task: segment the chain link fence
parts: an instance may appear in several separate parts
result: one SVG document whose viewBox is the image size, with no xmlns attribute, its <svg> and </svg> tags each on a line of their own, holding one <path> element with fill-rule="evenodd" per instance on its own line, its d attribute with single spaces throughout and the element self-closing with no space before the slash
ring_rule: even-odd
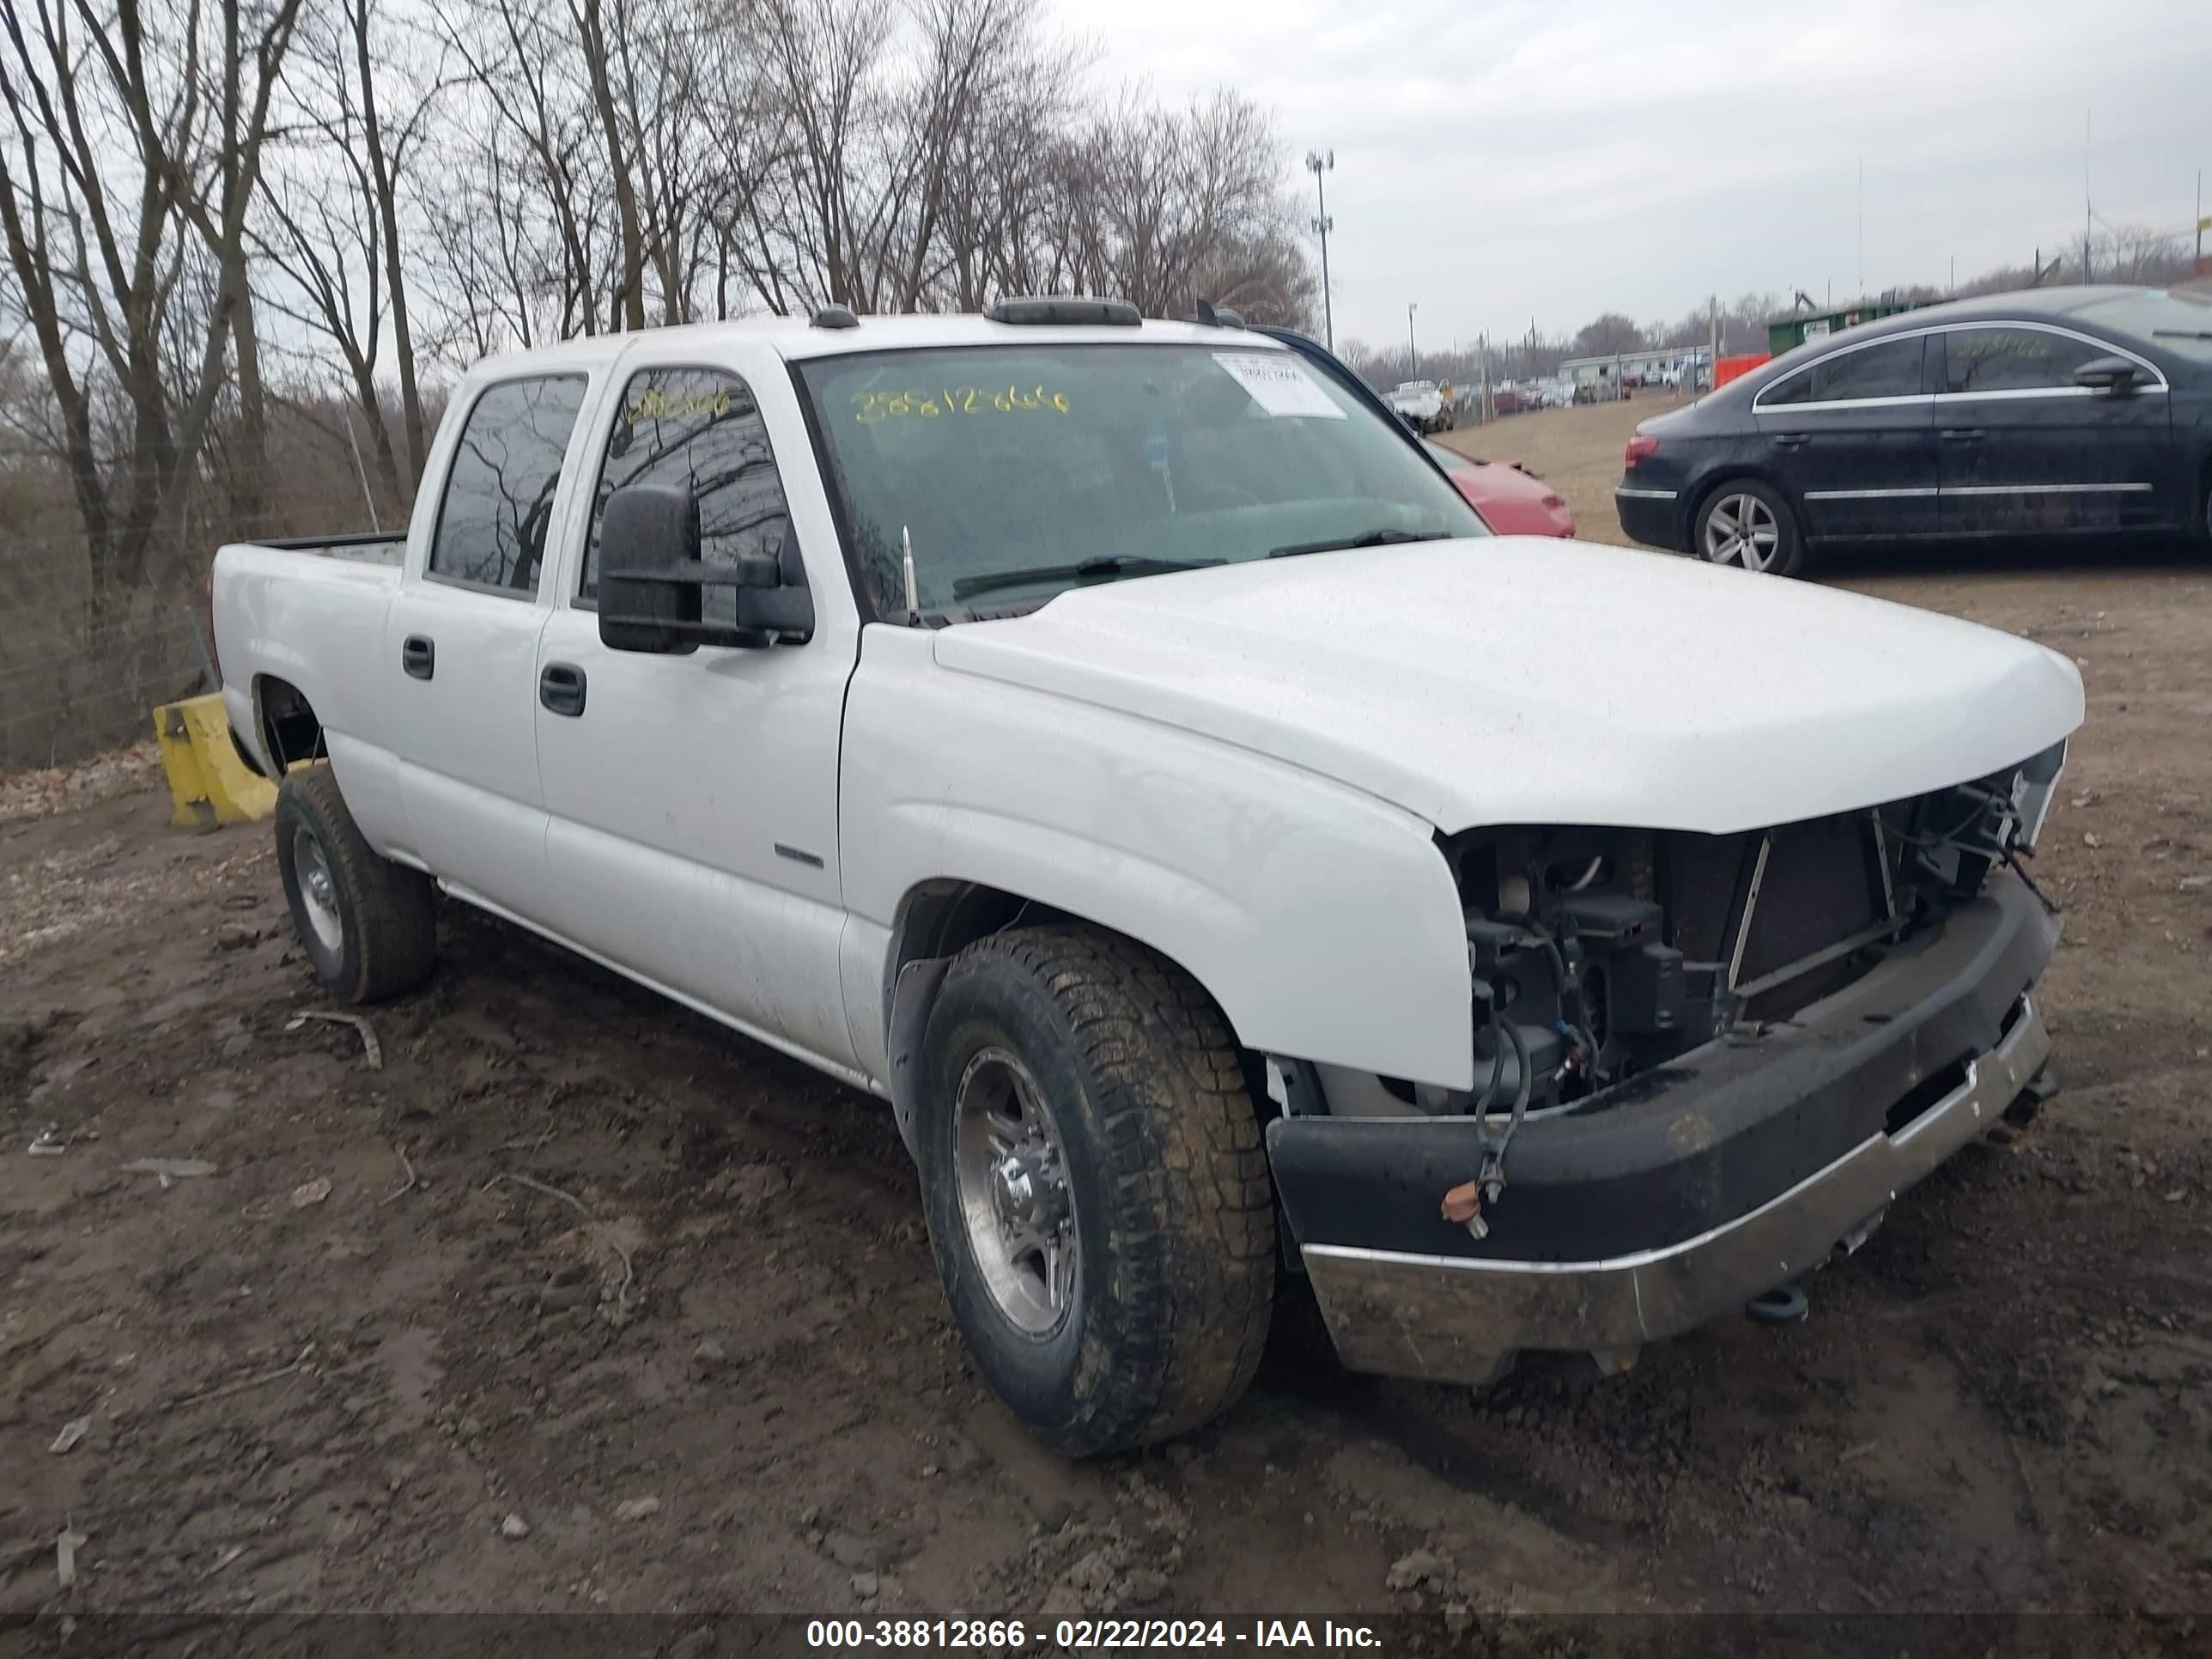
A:
<svg viewBox="0 0 2212 1659">
<path fill-rule="evenodd" d="M 67 509 L 33 513 L 12 526 L 0 565 L 0 614 L 10 621 L 0 633 L 0 772 L 61 766 L 119 744 L 151 737 L 150 709 L 156 705 L 213 688 L 195 605 L 173 588 L 94 595 L 82 532 Z"/>
<path fill-rule="evenodd" d="M 66 766 L 106 750 L 152 738 L 152 708 L 217 688 L 206 608 L 207 574 L 215 551 L 222 543 L 250 538 L 334 534 L 407 523 L 406 492 L 370 489 L 371 477 L 355 449 L 301 422 L 278 423 L 268 434 L 266 466 L 242 475 L 229 463 L 202 471 L 143 562 L 163 580 L 119 592 L 94 592 L 84 526 L 57 465 L 46 455 L 0 453 L 0 613 L 9 623 L 0 632 L 0 773 Z M 240 489 L 241 476 L 258 481 L 251 492 Z"/>
</svg>

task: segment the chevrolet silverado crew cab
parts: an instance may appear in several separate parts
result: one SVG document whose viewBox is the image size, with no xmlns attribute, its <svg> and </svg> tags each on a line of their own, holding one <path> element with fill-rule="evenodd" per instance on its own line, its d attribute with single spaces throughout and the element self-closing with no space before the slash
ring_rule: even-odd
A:
<svg viewBox="0 0 2212 1659">
<path fill-rule="evenodd" d="M 1031 301 L 977 317 L 756 321 L 591 338 L 484 362 L 456 390 L 404 541 L 223 548 L 212 579 L 220 659 L 237 741 L 279 790 L 279 870 L 303 949 L 334 994 L 362 1000 L 403 994 L 431 973 L 438 892 L 512 920 L 889 1103 L 915 1163 L 944 1291 L 979 1369 L 1033 1431 L 1072 1455 L 1156 1441 L 1225 1410 L 1254 1374 L 1281 1273 L 1305 1277 L 1341 1356 L 1354 1369 L 1482 1383 L 1524 1349 L 1586 1352 L 1610 1368 L 1853 1247 L 1915 1181 L 2037 1091 L 2049 1044 L 2031 995 L 2057 927 L 2022 871 L 2084 705 L 2074 666 L 2038 644 L 1912 609 L 1626 550 L 1486 534 L 1473 510 L 1383 404 L 1311 343 L 1234 325 L 1147 322 L 1115 302 Z"/>
</svg>

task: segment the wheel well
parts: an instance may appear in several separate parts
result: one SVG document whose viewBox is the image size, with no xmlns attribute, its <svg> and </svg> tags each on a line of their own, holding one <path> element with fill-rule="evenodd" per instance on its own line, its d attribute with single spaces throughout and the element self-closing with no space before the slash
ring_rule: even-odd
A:
<svg viewBox="0 0 2212 1659">
<path fill-rule="evenodd" d="M 985 884 L 945 879 L 923 882 L 908 891 L 899 907 L 882 987 L 884 1027 L 890 1060 L 890 1091 L 899 1129 L 912 1151 L 913 1076 L 907 1063 L 951 957 L 977 941 L 1010 929 L 1064 921 L 1091 922 L 1091 919 Z M 1238 1049 L 1255 1103 L 1264 1110 L 1267 1101 L 1261 1057 L 1238 1043 Z M 900 983 L 910 967 L 916 970 L 903 998 Z M 1235 1029 L 1224 1012 L 1224 1023 L 1236 1042 Z M 1200 981 L 1210 1000 L 1213 994 Z"/>
<path fill-rule="evenodd" d="M 887 1021 L 899 975 L 911 962 L 951 957 L 978 940 L 1018 925 L 1067 919 L 1066 912 L 1038 904 L 1017 894 L 979 883 L 943 880 L 922 883 L 905 896 L 894 929 L 894 945 L 887 960 L 884 991 Z"/>
<path fill-rule="evenodd" d="M 276 779 L 280 779 L 293 763 L 327 757 L 322 726 L 305 696 L 289 683 L 272 676 L 263 676 L 255 684 L 256 719 Z"/>
</svg>

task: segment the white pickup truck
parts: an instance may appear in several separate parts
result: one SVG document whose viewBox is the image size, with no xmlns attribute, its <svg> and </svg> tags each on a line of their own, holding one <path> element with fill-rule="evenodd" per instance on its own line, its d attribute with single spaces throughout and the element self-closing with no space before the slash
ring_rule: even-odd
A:
<svg viewBox="0 0 2212 1659">
<path fill-rule="evenodd" d="M 1588 1352 L 1607 1367 L 1812 1270 L 1954 1149 L 2039 1096 L 2048 1042 L 2029 996 L 2057 929 L 2021 868 L 2083 707 L 2074 666 L 2039 645 L 1911 609 L 1639 552 L 1546 539 L 1492 538 L 1419 444 L 1336 360 L 1294 336 L 1145 320 L 1110 301 L 1007 301 L 986 317 L 755 322 L 592 338 L 484 362 L 457 388 L 404 542 L 224 547 L 213 568 L 216 633 L 235 741 L 280 789 L 279 866 L 302 945 L 331 991 L 360 1000 L 404 994 L 432 971 L 437 891 L 512 919 L 890 1103 L 916 1165 L 944 1288 L 981 1370 L 1036 1433 L 1073 1455 L 1156 1441 L 1225 1410 L 1254 1373 L 1281 1274 L 1304 1278 L 1353 1368 L 1481 1383 L 1526 1348 Z"/>
<path fill-rule="evenodd" d="M 1453 428 L 1456 424 L 1456 405 L 1434 381 L 1417 380 L 1398 384 L 1384 398 L 1389 408 L 1419 433 L 1427 434 Z"/>
</svg>

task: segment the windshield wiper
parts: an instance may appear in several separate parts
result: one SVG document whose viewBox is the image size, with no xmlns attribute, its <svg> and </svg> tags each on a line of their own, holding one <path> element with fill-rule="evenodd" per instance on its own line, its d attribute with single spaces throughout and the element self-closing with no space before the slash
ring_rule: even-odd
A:
<svg viewBox="0 0 2212 1659">
<path fill-rule="evenodd" d="M 963 598 L 987 592 L 1044 582 L 1151 574 L 1215 566 L 1226 562 L 1220 559 L 1184 561 L 1135 556 L 1118 555 L 1088 559 L 1076 563 L 1028 568 L 981 574 L 957 579 L 951 586 L 954 598 Z"/>
<path fill-rule="evenodd" d="M 1354 536 L 1283 545 L 1271 550 L 1268 557 L 1274 558 L 1300 556 L 1307 554 L 1400 544 L 1448 538 L 1449 532 L 1439 531 L 1415 532 L 1386 526 Z"/>
<path fill-rule="evenodd" d="M 2212 340 L 2212 331 L 2196 330 L 2154 329 L 2151 331 L 2152 337 Z"/>
</svg>

